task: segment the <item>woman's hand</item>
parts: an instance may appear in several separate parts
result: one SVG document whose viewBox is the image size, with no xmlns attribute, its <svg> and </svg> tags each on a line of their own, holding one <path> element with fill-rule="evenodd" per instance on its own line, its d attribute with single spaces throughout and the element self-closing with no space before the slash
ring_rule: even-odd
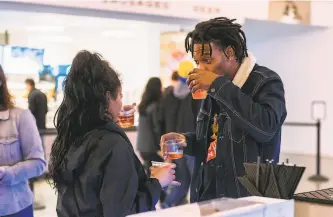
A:
<svg viewBox="0 0 333 217">
<path fill-rule="evenodd" d="M 156 178 L 159 182 L 163 189 L 169 185 L 173 185 L 178 186 L 181 184 L 179 182 L 175 181 L 175 169 L 176 165 L 174 164 L 166 164 L 165 166 L 157 167 L 152 167 L 150 168 L 151 172 L 151 178 Z"/>
<path fill-rule="evenodd" d="M 157 151 L 157 155 L 163 159 L 164 157 L 162 151 Z"/>
<path fill-rule="evenodd" d="M 136 103 L 131 104 L 133 105 L 127 105 L 123 106 L 123 107 L 120 113 L 126 113 L 126 115 L 130 116 L 130 115 L 135 113 L 136 111 Z"/>
</svg>

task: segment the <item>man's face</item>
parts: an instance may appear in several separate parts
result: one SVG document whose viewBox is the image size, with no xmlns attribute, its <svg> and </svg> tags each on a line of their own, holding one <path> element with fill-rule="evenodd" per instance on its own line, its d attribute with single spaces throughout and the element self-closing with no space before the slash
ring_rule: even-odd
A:
<svg viewBox="0 0 333 217">
<path fill-rule="evenodd" d="M 32 89 L 32 86 L 28 83 L 26 83 L 26 89 L 29 93 Z"/>
<path fill-rule="evenodd" d="M 203 70 L 208 71 L 221 75 L 228 75 L 228 69 L 230 66 L 229 60 L 228 59 L 225 55 L 223 51 L 213 43 L 210 43 L 212 50 L 212 55 L 210 55 L 210 50 L 209 45 L 208 43 L 203 45 L 204 47 L 204 51 L 202 56 L 202 44 L 198 43 L 199 44 L 194 44 L 193 58 L 197 64 L 198 68 Z"/>
</svg>

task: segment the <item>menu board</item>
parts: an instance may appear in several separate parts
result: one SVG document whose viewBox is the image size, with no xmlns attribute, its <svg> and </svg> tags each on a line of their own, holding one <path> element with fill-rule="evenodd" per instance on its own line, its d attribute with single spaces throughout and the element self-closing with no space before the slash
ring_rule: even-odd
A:
<svg viewBox="0 0 333 217">
<path fill-rule="evenodd" d="M 39 49 L 23 47 L 11 46 L 7 46 L 4 48 L 3 57 L 3 63 L 4 69 L 7 75 L 38 75 L 41 70 L 43 67 L 43 65 L 44 49 Z"/>
</svg>

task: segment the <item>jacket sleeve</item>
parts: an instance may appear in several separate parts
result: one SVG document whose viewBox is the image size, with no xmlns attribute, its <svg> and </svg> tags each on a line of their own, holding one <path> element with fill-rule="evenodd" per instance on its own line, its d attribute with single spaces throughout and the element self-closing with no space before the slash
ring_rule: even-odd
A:
<svg viewBox="0 0 333 217">
<path fill-rule="evenodd" d="M 28 106 L 30 111 L 34 114 L 36 113 L 37 108 L 37 104 L 36 95 L 34 93 L 30 93 L 28 97 Z"/>
<path fill-rule="evenodd" d="M 158 115 L 160 120 L 161 132 L 160 131 L 161 135 L 162 135 L 166 133 L 167 133 L 166 130 L 166 109 L 165 111 L 166 105 L 165 100 L 165 96 L 163 96 L 163 97 L 160 104 L 160 109 Z"/>
<path fill-rule="evenodd" d="M 184 150 L 184 154 L 188 155 L 193 156 L 195 155 L 194 151 L 194 147 L 195 147 L 197 141 L 196 138 L 196 133 L 192 132 L 190 132 L 182 134 L 184 135 L 186 139 L 186 143 L 187 145 L 185 149 Z"/>
<path fill-rule="evenodd" d="M 283 123 L 287 114 L 286 110 L 283 84 L 281 80 L 278 76 L 274 76 L 265 78 L 261 82 L 256 88 L 258 88 L 255 100 L 248 95 L 242 92 L 240 88 L 233 84 L 230 80 L 223 76 L 221 76 L 214 81 L 208 91 L 208 94 L 218 102 L 220 106 L 231 118 L 235 123 L 236 126 L 246 132 L 256 140 L 261 143 L 267 142 L 272 139 L 272 138 Z"/>
<path fill-rule="evenodd" d="M 160 105 L 157 105 L 152 111 L 151 116 L 151 120 L 153 129 L 155 143 L 158 148 L 159 149 L 160 149 L 159 142 L 162 135 L 163 122 L 162 118 L 163 119 L 162 115 L 163 111 Z"/>
<path fill-rule="evenodd" d="M 192 111 L 195 118 L 195 122 L 197 118 L 197 116 L 199 113 L 201 107 L 202 101 L 203 100 L 198 100 L 192 99 L 191 101 Z"/>
<path fill-rule="evenodd" d="M 125 141 L 120 141 L 113 149 L 111 155 L 107 161 L 100 191 L 100 198 L 103 208 L 103 212 L 104 216 L 113 217 L 124 217 L 131 214 L 152 210 L 154 210 L 159 198 L 161 190 L 161 187 L 159 183 L 156 179 L 147 179 L 141 183 L 139 183 L 138 174 L 136 170 L 132 152 Z"/>
<path fill-rule="evenodd" d="M 19 141 L 20 143 L 21 153 L 23 160 L 15 165 L 5 167 L 5 175 L 1 180 L 0 184 L 10 185 L 14 185 L 31 178 L 40 176 L 45 170 L 46 164 L 44 157 L 44 153 L 42 145 L 40 136 L 37 128 L 35 120 L 33 116 L 29 110 L 24 110 L 20 115 L 18 123 Z"/>
</svg>

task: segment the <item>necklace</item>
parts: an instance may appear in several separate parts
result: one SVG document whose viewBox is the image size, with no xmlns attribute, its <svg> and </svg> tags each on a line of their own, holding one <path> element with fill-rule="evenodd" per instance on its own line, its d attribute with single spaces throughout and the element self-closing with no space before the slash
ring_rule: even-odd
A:
<svg viewBox="0 0 333 217">
<path fill-rule="evenodd" d="M 213 135 L 212 134 L 211 139 L 216 140 L 217 138 L 216 132 L 217 134 L 218 130 L 219 126 L 218 128 L 217 118 L 217 114 L 214 114 L 214 121 L 212 125 L 212 129 Z"/>
</svg>

